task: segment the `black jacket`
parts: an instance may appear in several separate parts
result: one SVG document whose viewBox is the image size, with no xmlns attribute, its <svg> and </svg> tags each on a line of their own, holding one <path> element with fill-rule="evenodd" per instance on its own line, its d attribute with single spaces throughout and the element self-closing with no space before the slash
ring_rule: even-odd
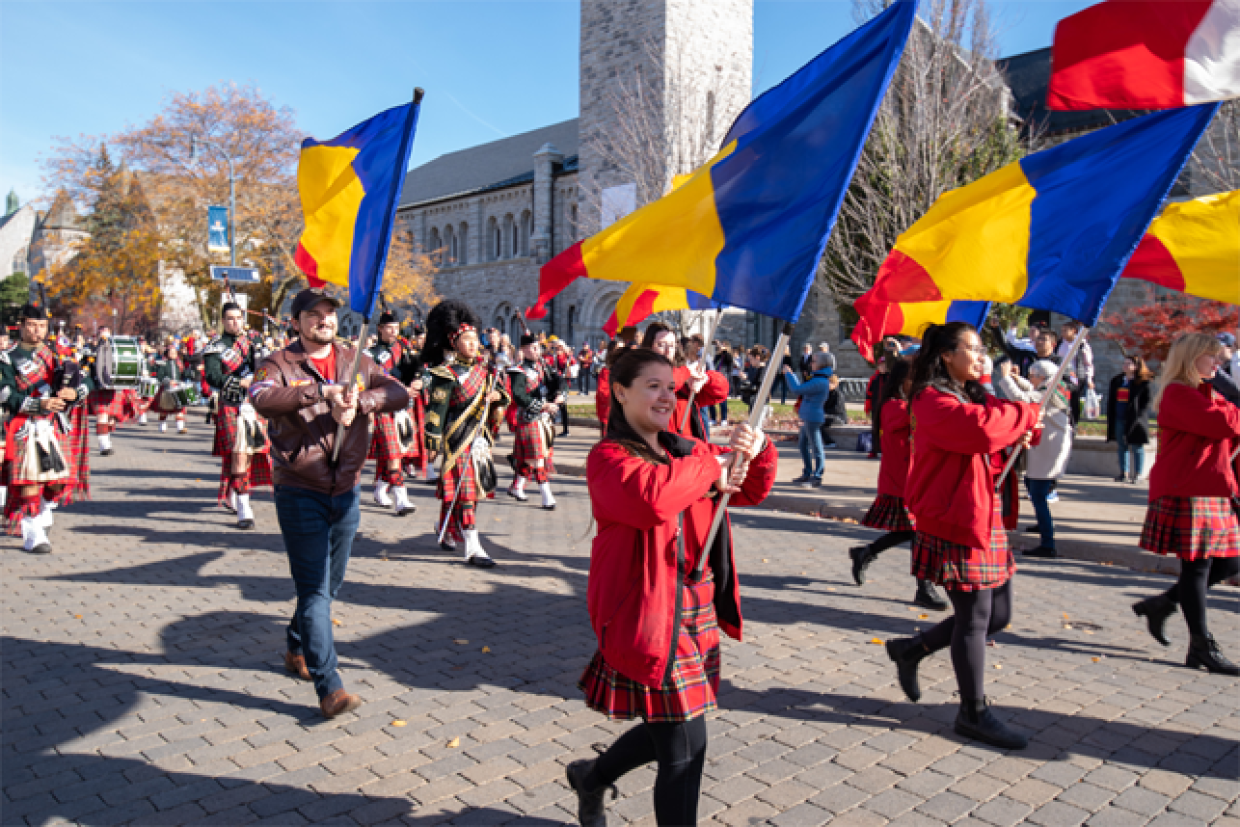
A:
<svg viewBox="0 0 1240 827">
<path fill-rule="evenodd" d="M 1150 422 L 1152 395 L 1151 382 L 1134 378 L 1129 386 L 1129 398 L 1122 427 L 1128 444 L 1135 446 L 1147 445 L 1150 441 Z M 1107 430 L 1106 441 L 1111 442 L 1117 441 L 1116 428 L 1122 424 L 1117 422 L 1118 392 L 1122 386 L 1124 375 L 1120 374 L 1110 380 L 1106 403 Z"/>
</svg>

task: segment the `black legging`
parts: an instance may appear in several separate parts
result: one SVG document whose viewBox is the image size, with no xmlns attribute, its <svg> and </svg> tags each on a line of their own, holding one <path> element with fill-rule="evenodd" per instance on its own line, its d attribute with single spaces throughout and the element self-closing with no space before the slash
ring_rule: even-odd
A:
<svg viewBox="0 0 1240 827">
<path fill-rule="evenodd" d="M 915 531 L 893 531 L 885 534 L 870 544 L 870 551 L 873 555 L 877 555 L 891 548 L 904 543 L 911 543 L 915 536 Z"/>
<path fill-rule="evenodd" d="M 1010 580 L 997 588 L 968 592 L 948 588 L 947 592 L 955 610 L 953 615 L 921 635 L 922 643 L 930 653 L 949 647 L 962 702 L 975 702 L 984 698 L 985 654 L 987 636 L 1005 628 L 1011 620 L 1012 598 L 1012 581 Z"/>
<path fill-rule="evenodd" d="M 654 788 L 654 807 L 657 823 L 663 827 L 678 827 L 697 824 L 697 810 L 707 745 L 707 731 L 705 717 L 698 717 L 684 722 L 670 723 L 642 723 L 624 733 L 597 760 L 587 783 L 592 790 L 613 784 L 623 775 L 652 761 L 657 761 L 657 773 Z"/>
<path fill-rule="evenodd" d="M 1181 570 L 1178 582 L 1165 593 L 1166 598 L 1181 605 L 1190 634 L 1194 636 L 1205 636 L 1208 632 L 1206 595 L 1209 588 L 1240 573 L 1240 557 L 1224 558 L 1204 558 L 1197 560 L 1181 560 Z"/>
</svg>

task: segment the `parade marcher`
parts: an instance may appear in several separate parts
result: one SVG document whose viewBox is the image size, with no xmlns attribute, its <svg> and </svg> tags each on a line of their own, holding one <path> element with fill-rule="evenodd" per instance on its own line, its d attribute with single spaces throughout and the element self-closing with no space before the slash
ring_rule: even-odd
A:
<svg viewBox="0 0 1240 827">
<path fill-rule="evenodd" d="M 91 376 L 92 382 L 87 404 L 89 414 L 95 418 L 97 440 L 101 456 L 111 456 L 114 452 L 111 436 L 117 426 L 127 421 L 132 410 L 127 404 L 127 395 L 121 390 L 105 387 L 99 374 L 99 362 L 102 349 L 110 347 L 111 330 L 108 326 L 99 327 L 97 339 L 90 362 Z"/>
<path fill-rule="evenodd" d="M 1124 358 L 1123 371 L 1110 380 L 1106 403 L 1107 432 L 1105 441 L 1117 443 L 1119 473 L 1116 482 L 1137 482 L 1144 472 L 1145 446 L 1150 442 L 1152 389 L 1151 384 L 1153 375 L 1139 355 L 1131 355 Z"/>
<path fill-rule="evenodd" d="M 46 531 L 54 524 L 53 508 L 89 496 L 89 434 L 85 406 L 90 384 L 75 361 L 59 358 L 46 342 L 48 318 L 45 308 L 28 304 L 22 307 L 18 343 L 0 355 L 0 399 L 10 416 L 6 431 L 3 475 L 7 485 L 4 505 L 9 533 L 22 536 L 24 551 L 39 554 L 52 552 Z"/>
<path fill-rule="evenodd" d="M 360 518 L 360 479 L 371 441 L 371 420 L 376 413 L 403 410 L 409 402 L 404 386 L 380 370 L 370 358 L 362 357 L 356 382 L 350 382 L 349 372 L 356 360 L 356 349 L 336 341 L 338 301 L 321 289 L 307 288 L 294 297 L 291 310 L 301 335 L 292 345 L 267 357 L 257 368 L 247 397 L 268 421 L 275 464 L 275 505 L 298 601 L 287 631 L 286 670 L 304 680 L 313 680 L 322 715 L 328 719 L 357 708 L 362 699 L 346 691 L 339 675 L 333 637 L 331 607 L 344 578 Z M 343 424 L 343 440 L 337 453 L 337 437 Z"/>
<path fill-rule="evenodd" d="M 179 434 L 187 434 L 185 406 L 177 399 L 176 390 L 184 380 L 184 370 L 175 343 L 168 343 L 162 357 L 154 361 L 155 378 L 159 383 L 159 389 L 150 409 L 159 414 L 160 432 L 166 432 L 167 428 L 166 420 L 169 414 L 174 416 Z"/>
<path fill-rule="evenodd" d="M 490 448 L 510 397 L 501 374 L 482 357 L 478 334 L 480 323 L 475 313 L 462 302 L 447 300 L 434 307 L 427 318 L 427 334 L 423 358 L 431 373 L 425 440 L 428 451 L 443 456 L 437 493 L 442 505 L 435 529 L 445 550 L 455 550 L 457 543 L 464 543 L 465 562 L 485 569 L 496 565 L 481 546 L 476 520 L 479 495 L 494 496 L 494 469 Z M 480 470 L 488 476 L 480 480 Z"/>
<path fill-rule="evenodd" d="M 915 536 L 914 523 L 905 502 L 905 492 L 911 459 L 911 423 L 908 399 L 912 384 L 910 361 L 893 357 L 884 387 L 884 397 L 879 402 L 882 408 L 884 439 L 887 445 L 881 460 L 876 498 L 862 520 L 860 525 L 888 532 L 870 544 L 850 548 L 853 581 L 859 586 L 865 585 L 867 569 L 881 553 L 898 545 L 912 542 Z M 913 604 L 936 611 L 945 611 L 949 605 L 929 579 L 919 578 Z"/>
<path fill-rule="evenodd" d="M 742 629 L 739 587 L 729 523 L 726 516 L 711 549 L 704 548 L 717 504 L 715 492 L 730 491 L 734 505 L 757 505 L 769 494 L 775 478 L 778 453 L 764 435 L 740 424 L 733 432 L 729 449 L 676 434 L 671 423 L 677 401 L 672 363 L 653 350 L 640 348 L 624 351 L 611 367 L 612 409 L 606 436 L 591 451 L 586 466 L 593 518 L 598 526 L 591 554 L 587 602 L 598 647 L 580 682 L 588 706 L 614 720 L 644 719 L 593 760 L 574 760 L 566 769 L 569 784 L 577 794 L 579 823 L 593 827 L 606 824 L 605 794 L 621 776 L 650 762 L 658 762 L 653 794 L 655 819 L 659 825 L 693 825 L 696 817 L 707 743 L 706 713 L 716 709 L 720 674 L 719 629 L 739 641 Z M 729 472 L 729 453 L 739 460 Z"/>
<path fill-rule="evenodd" d="M 540 345 L 534 336 L 528 333 L 521 336 L 520 363 L 507 370 L 512 399 L 507 411 L 508 424 L 514 435 L 514 452 L 509 458 L 516 476 L 507 494 L 520 501 L 527 501 L 525 490 L 527 481 L 535 481 L 540 491 L 543 509 L 552 510 L 557 506 L 551 490 L 549 477 L 552 467 L 555 416 L 566 402 L 566 383 L 540 359 Z"/>
<path fill-rule="evenodd" d="M 227 509 L 236 513 L 238 529 L 254 528 L 254 517 L 250 502 L 252 488 L 272 485 L 269 442 L 265 425 L 247 396 L 257 366 L 252 339 L 246 335 L 244 312 L 236 303 L 223 304 L 221 315 L 224 331 L 204 349 L 204 367 L 207 381 L 220 398 L 215 416 L 216 428 L 212 455 L 223 458 L 218 499 Z"/>
<path fill-rule="evenodd" d="M 1230 456 L 1240 443 L 1240 410 L 1225 401 L 1210 384 L 1222 357 L 1222 346 L 1212 335 L 1188 332 L 1174 342 L 1164 363 L 1154 402 L 1159 426 L 1159 452 L 1150 474 L 1149 505 L 1139 546 L 1154 553 L 1179 556 L 1181 568 L 1178 582 L 1165 593 L 1134 604 L 1133 612 L 1146 618 L 1150 634 L 1164 646 L 1170 645 L 1165 633 L 1165 621 L 1181 606 L 1191 638 L 1185 666 L 1240 677 L 1240 667 L 1226 659 L 1208 628 L 1206 594 L 1211 587 L 1240 573 L 1240 529 L 1234 504 L 1239 490 Z"/>
<path fill-rule="evenodd" d="M 907 504 L 916 522 L 912 570 L 915 577 L 933 581 L 944 587 L 955 610 L 952 616 L 915 637 L 889 640 L 885 648 L 897 667 L 899 684 L 911 701 L 920 699 L 917 669 L 922 658 L 950 646 L 961 706 L 954 725 L 958 734 L 1009 750 L 1026 747 L 1027 737 L 1008 728 L 990 711 L 984 689 L 986 637 L 1007 626 L 1011 618 L 1013 561 L 995 492 L 997 451 L 1017 443 L 1028 444 L 1039 417 L 1037 405 L 1000 400 L 986 394 L 979 383 L 985 351 L 975 329 L 964 322 L 929 326 L 912 369 L 911 406 L 913 458 L 905 490 Z"/>
<path fill-rule="evenodd" d="M 640 347 L 653 350 L 673 363 L 676 382 L 677 409 L 670 428 L 679 435 L 708 440 L 709 434 L 703 410 L 719 403 L 727 398 L 728 388 L 727 379 L 717 371 L 707 370 L 704 361 L 697 359 L 691 365 L 684 362 L 682 354 L 678 353 L 678 345 L 675 333 L 669 326 L 660 322 L 654 322 L 645 329 Z"/>
<path fill-rule="evenodd" d="M 878 356 L 874 373 L 868 381 L 863 410 L 871 419 L 870 434 L 871 438 L 868 459 L 877 459 L 881 452 L 881 400 L 885 398 L 884 385 L 889 367 L 888 356 Z"/>
<path fill-rule="evenodd" d="M 596 416 L 599 421 L 601 434 L 606 434 L 608 417 L 610 410 L 610 366 L 614 361 L 625 349 L 636 346 L 637 340 L 637 329 L 633 327 L 625 327 L 619 333 L 617 338 L 608 343 L 604 350 L 604 362 L 598 374 L 595 396 L 595 404 Z"/>
<path fill-rule="evenodd" d="M 408 409 L 390 413 L 378 413 L 375 418 L 374 436 L 368 457 L 376 461 L 374 500 L 381 507 L 392 508 L 398 517 L 412 513 L 417 509 L 409 500 L 404 477 L 405 468 L 424 458 L 422 407 L 420 398 L 423 384 L 421 359 L 408 342 L 400 336 L 400 319 L 396 314 L 386 311 L 379 316 L 377 344 L 366 352 L 381 370 L 405 386 L 413 401 Z"/>
</svg>

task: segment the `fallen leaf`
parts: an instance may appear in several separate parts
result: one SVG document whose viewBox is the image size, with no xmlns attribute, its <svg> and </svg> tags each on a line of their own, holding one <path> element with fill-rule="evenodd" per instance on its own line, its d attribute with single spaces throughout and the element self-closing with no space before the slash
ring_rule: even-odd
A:
<svg viewBox="0 0 1240 827">
<path fill-rule="evenodd" d="M 768 563 L 769 561 L 769 559 L 767 558 L 763 558 L 762 562 L 764 563 Z"/>
<path fill-rule="evenodd" d="M 833 587 L 828 587 L 827 590 L 831 592 L 835 592 L 837 588 Z"/>
<path fill-rule="evenodd" d="M 403 720 L 394 720 L 391 725 L 395 727 L 402 727 L 407 726 L 407 722 Z"/>
<path fill-rule="evenodd" d="M 868 642 L 871 644 L 878 645 L 882 645 L 883 641 L 879 638 L 875 637 Z"/>
<path fill-rule="evenodd" d="M 83 615 L 79 614 L 75 614 L 74 617 L 76 619 L 82 619 L 83 617 Z"/>
<path fill-rule="evenodd" d="M 1003 668 L 1001 664 L 994 664 L 994 669 L 999 670 Z"/>
<path fill-rule="evenodd" d="M 906 608 L 908 609 L 906 610 L 913 612 L 917 611 L 917 607 L 910 606 Z"/>
<path fill-rule="evenodd" d="M 1101 658 L 1102 657 L 1093 657 L 1091 662 L 1096 662 L 1094 663 L 1100 662 Z"/>
<path fill-rule="evenodd" d="M 918 619 L 928 619 L 928 615 L 926 614 L 920 614 Z"/>
<path fill-rule="evenodd" d="M 491 650 L 489 646 L 483 646 L 481 650 L 482 653 L 491 653 Z"/>
<path fill-rule="evenodd" d="M 337 626 L 341 626 L 344 624 L 339 619 L 333 618 L 332 619 L 332 623 Z"/>
<path fill-rule="evenodd" d="M 1063 628 L 1067 630 L 1071 630 L 1073 627 L 1069 624 L 1065 624 L 1064 623 Z"/>
<path fill-rule="evenodd" d="M 449 748 L 458 748 L 460 745 L 460 737 L 455 737 L 449 741 L 446 746 Z"/>
<path fill-rule="evenodd" d="M 1069 620 L 1069 616 L 1067 613 L 1063 613 L 1063 618 L 1065 621 Z"/>
<path fill-rule="evenodd" d="M 468 645 L 469 641 L 464 639 L 454 639 L 454 643 L 458 644 L 459 645 Z"/>
</svg>

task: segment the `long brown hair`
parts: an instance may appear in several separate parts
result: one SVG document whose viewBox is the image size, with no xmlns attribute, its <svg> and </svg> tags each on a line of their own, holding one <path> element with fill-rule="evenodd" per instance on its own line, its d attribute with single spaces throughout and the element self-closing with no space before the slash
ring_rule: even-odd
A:
<svg viewBox="0 0 1240 827">
<path fill-rule="evenodd" d="M 673 367 L 681 366 L 684 362 L 684 352 L 680 338 L 676 336 L 675 331 L 665 323 L 656 321 L 647 326 L 641 340 L 640 347 L 644 349 L 652 349 L 656 338 L 666 333 L 672 334 L 676 342 L 674 357 L 672 361 Z"/>
<path fill-rule="evenodd" d="M 1222 346 L 1213 335 L 1203 333 L 1191 332 L 1182 335 L 1173 343 L 1162 366 L 1162 375 L 1158 385 L 1154 400 L 1155 409 L 1159 406 L 1166 388 L 1175 383 L 1196 387 L 1204 380 L 1197 372 L 1195 362 L 1200 356 L 1208 354 L 1215 355 L 1221 352 Z"/>
<path fill-rule="evenodd" d="M 1142 356 L 1136 354 L 1132 354 L 1124 357 L 1133 362 L 1135 370 L 1134 373 L 1134 380 L 1148 382 L 1154 380 L 1154 374 L 1149 368 Z"/>
<path fill-rule="evenodd" d="M 611 392 L 610 410 L 605 438 L 616 441 L 632 453 L 657 464 L 666 464 L 666 459 L 660 452 L 656 452 L 628 422 L 615 391 L 617 385 L 629 388 L 650 365 L 673 367 L 670 361 L 655 351 L 643 347 L 624 349 L 616 358 L 610 370 L 609 381 Z"/>
</svg>

